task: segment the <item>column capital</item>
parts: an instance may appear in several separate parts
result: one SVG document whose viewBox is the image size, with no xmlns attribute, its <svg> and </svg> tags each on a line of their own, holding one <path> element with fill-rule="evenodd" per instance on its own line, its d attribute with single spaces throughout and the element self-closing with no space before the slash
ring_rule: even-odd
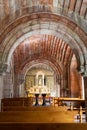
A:
<svg viewBox="0 0 87 130">
<path fill-rule="evenodd" d="M 87 71 L 86 71 L 80 75 L 84 76 L 83 77 L 83 78 L 87 78 Z"/>
<path fill-rule="evenodd" d="M 78 72 L 82 74 L 80 75 L 84 75 L 85 70 L 85 66 L 83 65 L 79 65 L 81 66 L 77 67 Z"/>
<path fill-rule="evenodd" d="M 6 73 L 7 71 L 8 65 L 6 64 L 1 64 L 0 67 L 0 75 L 2 75 Z"/>
<path fill-rule="evenodd" d="M 77 67 L 78 72 L 84 77 L 87 77 L 87 64 L 83 65 L 81 65 L 79 69 Z"/>
</svg>

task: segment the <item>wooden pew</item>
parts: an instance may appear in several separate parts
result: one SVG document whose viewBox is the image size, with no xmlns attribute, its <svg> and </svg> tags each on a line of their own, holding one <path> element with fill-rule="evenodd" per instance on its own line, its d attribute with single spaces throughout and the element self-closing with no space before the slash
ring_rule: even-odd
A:
<svg viewBox="0 0 87 130">
<path fill-rule="evenodd" d="M 87 130 L 87 123 L 27 123 L 21 122 L 23 123 L 0 123 L 0 130 L 9 130 L 7 129 L 12 130 L 45 130 L 43 129 L 48 130 L 73 130 L 75 128 L 77 130 Z"/>
<path fill-rule="evenodd" d="M 24 98 L 5 98 L 1 100 L 1 111 L 7 111 L 11 110 L 9 111 L 17 109 L 16 110 L 18 109 L 16 108 L 20 109 L 19 108 L 23 109 L 23 107 L 32 106 L 32 101 L 33 103 L 32 98 L 33 97 L 26 97 L 28 98 L 22 97 Z"/>
<path fill-rule="evenodd" d="M 54 98 L 54 107 L 56 105 L 61 106 L 65 103 L 64 102 L 74 103 L 78 103 L 80 108 L 81 105 L 82 107 L 84 103 L 85 106 L 85 100 L 78 98 L 65 98 L 61 97 L 63 98 L 59 97 L 61 98 L 55 97 Z"/>
<path fill-rule="evenodd" d="M 1 111 L 29 111 L 33 109 L 34 109 L 37 110 L 31 106 L 34 104 L 35 104 L 35 99 L 36 101 L 35 97 L 24 97 L 22 98 L 5 98 L 1 100 Z M 51 102 L 52 98 L 50 97 L 46 97 L 46 102 L 50 102 L 49 103 L 51 106 Z M 38 101 L 39 99 L 39 101 L 43 101 L 42 98 L 43 97 L 39 97 Z M 41 110 L 44 108 L 40 108 Z"/>
</svg>

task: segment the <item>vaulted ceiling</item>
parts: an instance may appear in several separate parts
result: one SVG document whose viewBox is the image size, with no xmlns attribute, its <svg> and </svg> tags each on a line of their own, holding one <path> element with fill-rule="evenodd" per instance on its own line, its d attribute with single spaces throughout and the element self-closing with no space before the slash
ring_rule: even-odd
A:
<svg viewBox="0 0 87 130">
<path fill-rule="evenodd" d="M 15 49 L 14 54 L 15 71 L 17 72 L 21 70 L 25 65 L 26 64 L 30 62 L 35 60 L 39 60 L 41 63 L 43 60 L 47 60 L 50 61 L 55 64 L 56 67 L 60 66 L 61 70 L 60 71 L 67 67 L 70 64 L 73 53 L 71 49 L 66 42 L 63 41 L 63 40 L 51 35 L 35 35 L 31 37 L 26 39 Z"/>
<path fill-rule="evenodd" d="M 47 60 L 52 63 L 57 67 L 58 67 L 59 71 L 63 71 L 64 67 L 66 67 L 70 63 L 73 53 L 75 53 L 77 59 L 80 67 L 81 71 L 85 71 L 85 67 L 87 63 L 87 55 L 86 57 L 87 45 L 87 0 L 0 0 L 0 66 L 4 66 L 1 64 L 9 64 L 9 58 L 10 60 L 12 59 L 8 57 L 12 57 L 14 51 L 15 71 L 16 72 L 22 70 L 24 66 L 30 62 L 38 60 L 38 63 L 43 62 L 43 60 Z"/>
</svg>

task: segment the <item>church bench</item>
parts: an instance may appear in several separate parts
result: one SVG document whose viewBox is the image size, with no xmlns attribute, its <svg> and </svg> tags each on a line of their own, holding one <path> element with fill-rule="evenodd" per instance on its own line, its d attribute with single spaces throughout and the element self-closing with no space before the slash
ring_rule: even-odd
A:
<svg viewBox="0 0 87 130">
<path fill-rule="evenodd" d="M 24 97 L 22 98 L 5 98 L 1 100 L 1 111 L 25 111 L 36 110 L 37 109 L 38 111 L 38 107 L 36 108 L 33 107 L 32 109 L 31 106 L 33 106 L 35 102 L 36 98 L 35 100 L 35 97 L 26 97 L 28 98 Z M 46 97 L 46 102 L 49 102 L 51 105 L 51 102 L 52 98 L 50 97 Z M 39 100 L 42 101 L 42 97 L 39 97 Z M 41 110 L 44 108 L 40 108 Z"/>
<path fill-rule="evenodd" d="M 12 109 L 12 108 L 17 109 L 17 106 L 19 109 L 19 107 L 23 108 L 21 107 L 28 106 L 32 106 L 32 102 L 33 102 L 31 97 L 26 97 L 28 98 L 5 98 L 1 100 L 1 111 L 13 110 Z"/>
<path fill-rule="evenodd" d="M 78 98 L 69 98 L 61 97 L 57 98 L 59 97 L 54 97 L 53 102 L 54 102 L 54 106 L 57 105 L 58 106 L 62 106 L 66 104 L 67 106 L 67 103 L 70 104 L 70 108 L 73 103 L 74 103 L 76 107 L 80 108 L 78 107 L 83 106 L 81 107 L 85 108 L 85 100 Z"/>
<path fill-rule="evenodd" d="M 45 130 L 43 129 L 48 130 L 73 130 L 75 128 L 77 130 L 87 130 L 87 123 L 33 123 L 35 122 L 31 123 L 23 123 L 25 122 L 19 123 L 7 123 L 3 122 L 5 123 L 0 123 L 0 130 L 8 130 L 6 129 L 13 130 Z"/>
</svg>

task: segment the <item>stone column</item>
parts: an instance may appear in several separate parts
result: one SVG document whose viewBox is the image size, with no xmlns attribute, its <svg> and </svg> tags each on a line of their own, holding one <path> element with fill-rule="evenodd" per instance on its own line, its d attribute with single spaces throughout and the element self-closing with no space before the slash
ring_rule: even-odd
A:
<svg viewBox="0 0 87 130">
<path fill-rule="evenodd" d="M 85 101 L 86 113 L 86 123 L 87 121 L 87 77 L 84 77 L 84 83 L 85 95 Z"/>
<path fill-rule="evenodd" d="M 24 83 L 23 83 L 19 85 L 19 97 L 24 97 Z"/>
<path fill-rule="evenodd" d="M 59 84 L 57 85 L 58 91 L 58 97 L 60 97 L 60 85 Z"/>
<path fill-rule="evenodd" d="M 64 78 L 62 74 L 60 78 L 61 80 L 61 85 L 60 92 L 60 96 L 63 97 L 64 96 L 63 91 L 64 81 L 63 83 L 64 79 Z"/>
<path fill-rule="evenodd" d="M 3 75 L 0 75 L 0 112 L 1 110 L 1 100 L 3 97 Z"/>
<path fill-rule="evenodd" d="M 15 74 L 14 77 L 14 81 L 13 92 L 14 92 L 13 97 L 19 97 L 19 83 L 18 79 L 19 81 L 18 75 Z"/>
<path fill-rule="evenodd" d="M 82 99 L 85 99 L 85 95 L 84 84 L 84 78 L 82 76 L 82 93 L 81 93 L 82 95 Z"/>
<path fill-rule="evenodd" d="M 12 87 L 11 78 L 11 74 L 8 72 L 4 73 L 3 74 L 3 88 L 4 86 L 3 90 L 4 88 L 4 94 L 3 92 L 4 96 L 3 94 L 4 98 L 10 98 L 11 92 L 11 85 Z"/>
</svg>

